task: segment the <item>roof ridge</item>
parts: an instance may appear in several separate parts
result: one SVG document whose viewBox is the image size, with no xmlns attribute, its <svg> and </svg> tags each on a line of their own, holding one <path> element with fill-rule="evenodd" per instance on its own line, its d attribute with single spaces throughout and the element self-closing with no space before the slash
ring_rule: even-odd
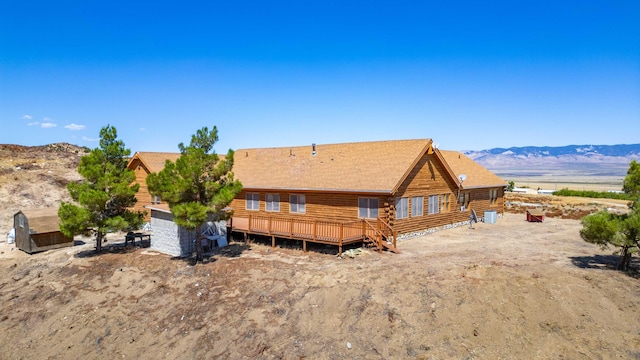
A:
<svg viewBox="0 0 640 360">
<path fill-rule="evenodd" d="M 136 151 L 134 154 L 134 155 L 139 153 L 142 154 L 180 154 L 180 152 L 167 152 L 149 151 Z"/>
<path fill-rule="evenodd" d="M 285 149 L 306 148 L 314 144 L 317 146 L 348 145 L 370 144 L 381 143 L 401 142 L 420 141 L 432 141 L 432 138 L 416 138 L 412 139 L 407 139 L 385 140 L 361 141 L 344 142 L 334 143 L 314 143 L 305 145 L 285 146 L 264 147 L 242 148 L 237 149 L 236 151 L 257 150 L 266 150 Z"/>
</svg>

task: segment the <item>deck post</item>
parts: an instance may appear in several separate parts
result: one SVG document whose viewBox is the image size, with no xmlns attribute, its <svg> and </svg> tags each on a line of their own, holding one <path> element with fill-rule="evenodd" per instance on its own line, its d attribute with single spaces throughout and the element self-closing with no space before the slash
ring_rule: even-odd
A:
<svg viewBox="0 0 640 360">
<path fill-rule="evenodd" d="M 246 230 L 250 231 L 251 230 L 252 216 L 253 215 L 249 214 L 248 219 L 248 229 Z"/>
<path fill-rule="evenodd" d="M 313 237 L 314 242 L 316 240 L 317 228 L 317 221 L 315 218 L 314 220 Z"/>
<path fill-rule="evenodd" d="M 273 234 L 271 237 L 272 242 L 271 247 L 274 248 L 275 246 L 275 237 Z"/>
<path fill-rule="evenodd" d="M 305 252 L 306 254 L 307 250 L 306 241 L 307 240 L 303 239 L 303 252 Z"/>
<path fill-rule="evenodd" d="M 343 254 L 342 253 L 342 249 L 343 231 L 343 223 L 340 223 L 339 234 L 339 255 Z"/>
<path fill-rule="evenodd" d="M 294 228 L 293 223 L 294 219 L 292 218 L 290 218 L 290 228 L 289 235 L 291 239 L 293 236 L 293 226 Z"/>
<path fill-rule="evenodd" d="M 272 222 L 272 218 L 270 215 L 268 222 L 268 226 L 267 233 L 270 234 L 271 234 Z"/>
</svg>

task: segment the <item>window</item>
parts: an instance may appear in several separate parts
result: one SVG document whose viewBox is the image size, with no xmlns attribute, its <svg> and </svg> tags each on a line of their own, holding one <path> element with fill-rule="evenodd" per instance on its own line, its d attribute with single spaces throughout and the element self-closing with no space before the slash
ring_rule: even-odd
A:
<svg viewBox="0 0 640 360">
<path fill-rule="evenodd" d="M 441 205 L 440 208 L 441 212 L 449 212 L 450 210 L 450 194 L 444 194 L 440 196 L 441 201 Z"/>
<path fill-rule="evenodd" d="M 423 208 L 424 198 L 421 196 L 415 196 L 417 197 L 412 197 L 411 201 L 412 207 L 412 211 L 411 215 L 412 217 L 421 216 L 423 215 Z"/>
<path fill-rule="evenodd" d="M 379 203 L 377 198 L 358 198 L 358 218 L 367 218 L 374 219 L 378 217 L 378 211 Z"/>
<path fill-rule="evenodd" d="M 439 205 L 440 207 L 439 195 L 430 195 L 428 199 L 428 214 L 435 214 L 439 213 Z"/>
<path fill-rule="evenodd" d="M 151 198 L 151 204 L 160 204 L 161 200 L 160 196 L 156 195 L 152 195 Z"/>
<path fill-rule="evenodd" d="M 271 212 L 279 212 L 280 210 L 280 198 L 279 194 L 266 194 L 266 211 Z"/>
<path fill-rule="evenodd" d="M 290 211 L 292 213 L 299 213 L 304 214 L 306 211 L 306 204 L 305 195 L 296 195 L 292 194 L 289 199 Z"/>
<path fill-rule="evenodd" d="M 498 194 L 498 190 L 496 189 L 492 189 L 490 190 L 489 191 L 489 199 L 490 205 L 495 205 L 497 204 Z"/>
<path fill-rule="evenodd" d="M 459 195 L 459 199 L 460 210 L 463 211 L 467 210 L 469 205 L 470 197 L 470 193 L 468 192 L 461 192 Z"/>
<path fill-rule="evenodd" d="M 246 196 L 246 210 L 250 210 L 257 211 L 259 210 L 259 194 L 257 193 L 247 193 Z"/>
<path fill-rule="evenodd" d="M 408 217 L 408 198 L 397 198 L 396 201 L 396 219 L 403 219 Z"/>
<path fill-rule="evenodd" d="M 24 228 L 24 216 L 21 212 L 18 216 L 18 220 L 19 226 L 20 228 Z"/>
</svg>

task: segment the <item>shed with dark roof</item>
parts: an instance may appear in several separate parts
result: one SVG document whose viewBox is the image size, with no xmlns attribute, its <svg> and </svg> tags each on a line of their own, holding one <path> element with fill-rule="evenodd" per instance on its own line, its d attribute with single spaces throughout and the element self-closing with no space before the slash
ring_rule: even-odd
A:
<svg viewBox="0 0 640 360">
<path fill-rule="evenodd" d="M 59 228 L 58 208 L 48 208 L 46 209 L 24 210 L 14 213 L 15 243 L 18 248 L 30 254 L 34 253 L 62 247 L 73 246 L 73 238 L 64 235 Z"/>
</svg>

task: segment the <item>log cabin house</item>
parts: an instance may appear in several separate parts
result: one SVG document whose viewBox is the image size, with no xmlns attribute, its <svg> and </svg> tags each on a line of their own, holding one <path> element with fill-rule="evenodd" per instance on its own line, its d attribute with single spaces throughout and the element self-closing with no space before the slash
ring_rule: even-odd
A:
<svg viewBox="0 0 640 360">
<path fill-rule="evenodd" d="M 64 247 L 73 246 L 73 238 L 65 235 L 59 229 L 58 208 L 46 208 L 44 209 L 22 210 L 14 214 L 15 244 L 19 249 L 29 254 Z"/>
<path fill-rule="evenodd" d="M 277 237 L 301 240 L 305 249 L 307 241 L 335 245 L 341 250 L 344 245 L 360 242 L 370 242 L 380 249 L 384 247 L 396 252 L 396 239 L 438 228 L 468 223 L 472 209 L 481 216 L 486 210 L 503 214 L 505 181 L 460 152 L 440 150 L 434 147 L 430 139 L 380 141 L 274 148 L 240 149 L 235 152 L 233 172 L 243 185 L 243 190 L 232 202 L 233 216 L 230 222 L 231 231 L 247 236 L 251 234 L 270 236 L 274 246 Z M 128 166 L 136 171 L 137 181 L 141 183 L 137 207 L 142 208 L 160 202 L 147 192 L 145 180 L 148 173 L 161 170 L 166 159 L 174 161 L 180 155 L 175 153 L 135 153 Z"/>
<path fill-rule="evenodd" d="M 260 234 L 270 236 L 274 244 L 276 238 L 302 239 L 304 248 L 307 241 L 338 245 L 341 253 L 343 244 L 370 241 L 380 249 L 384 247 L 396 251 L 394 240 L 430 229 L 468 223 L 472 210 L 481 215 L 486 211 L 494 211 L 502 215 L 504 211 L 503 195 L 506 182 L 462 153 L 454 151 L 442 151 L 434 147 L 430 139 L 383 141 L 257 149 L 240 149 L 235 152 L 233 170 L 236 178 L 242 182 L 244 189 L 229 205 L 233 210 L 232 231 L 247 234 Z"/>
</svg>

